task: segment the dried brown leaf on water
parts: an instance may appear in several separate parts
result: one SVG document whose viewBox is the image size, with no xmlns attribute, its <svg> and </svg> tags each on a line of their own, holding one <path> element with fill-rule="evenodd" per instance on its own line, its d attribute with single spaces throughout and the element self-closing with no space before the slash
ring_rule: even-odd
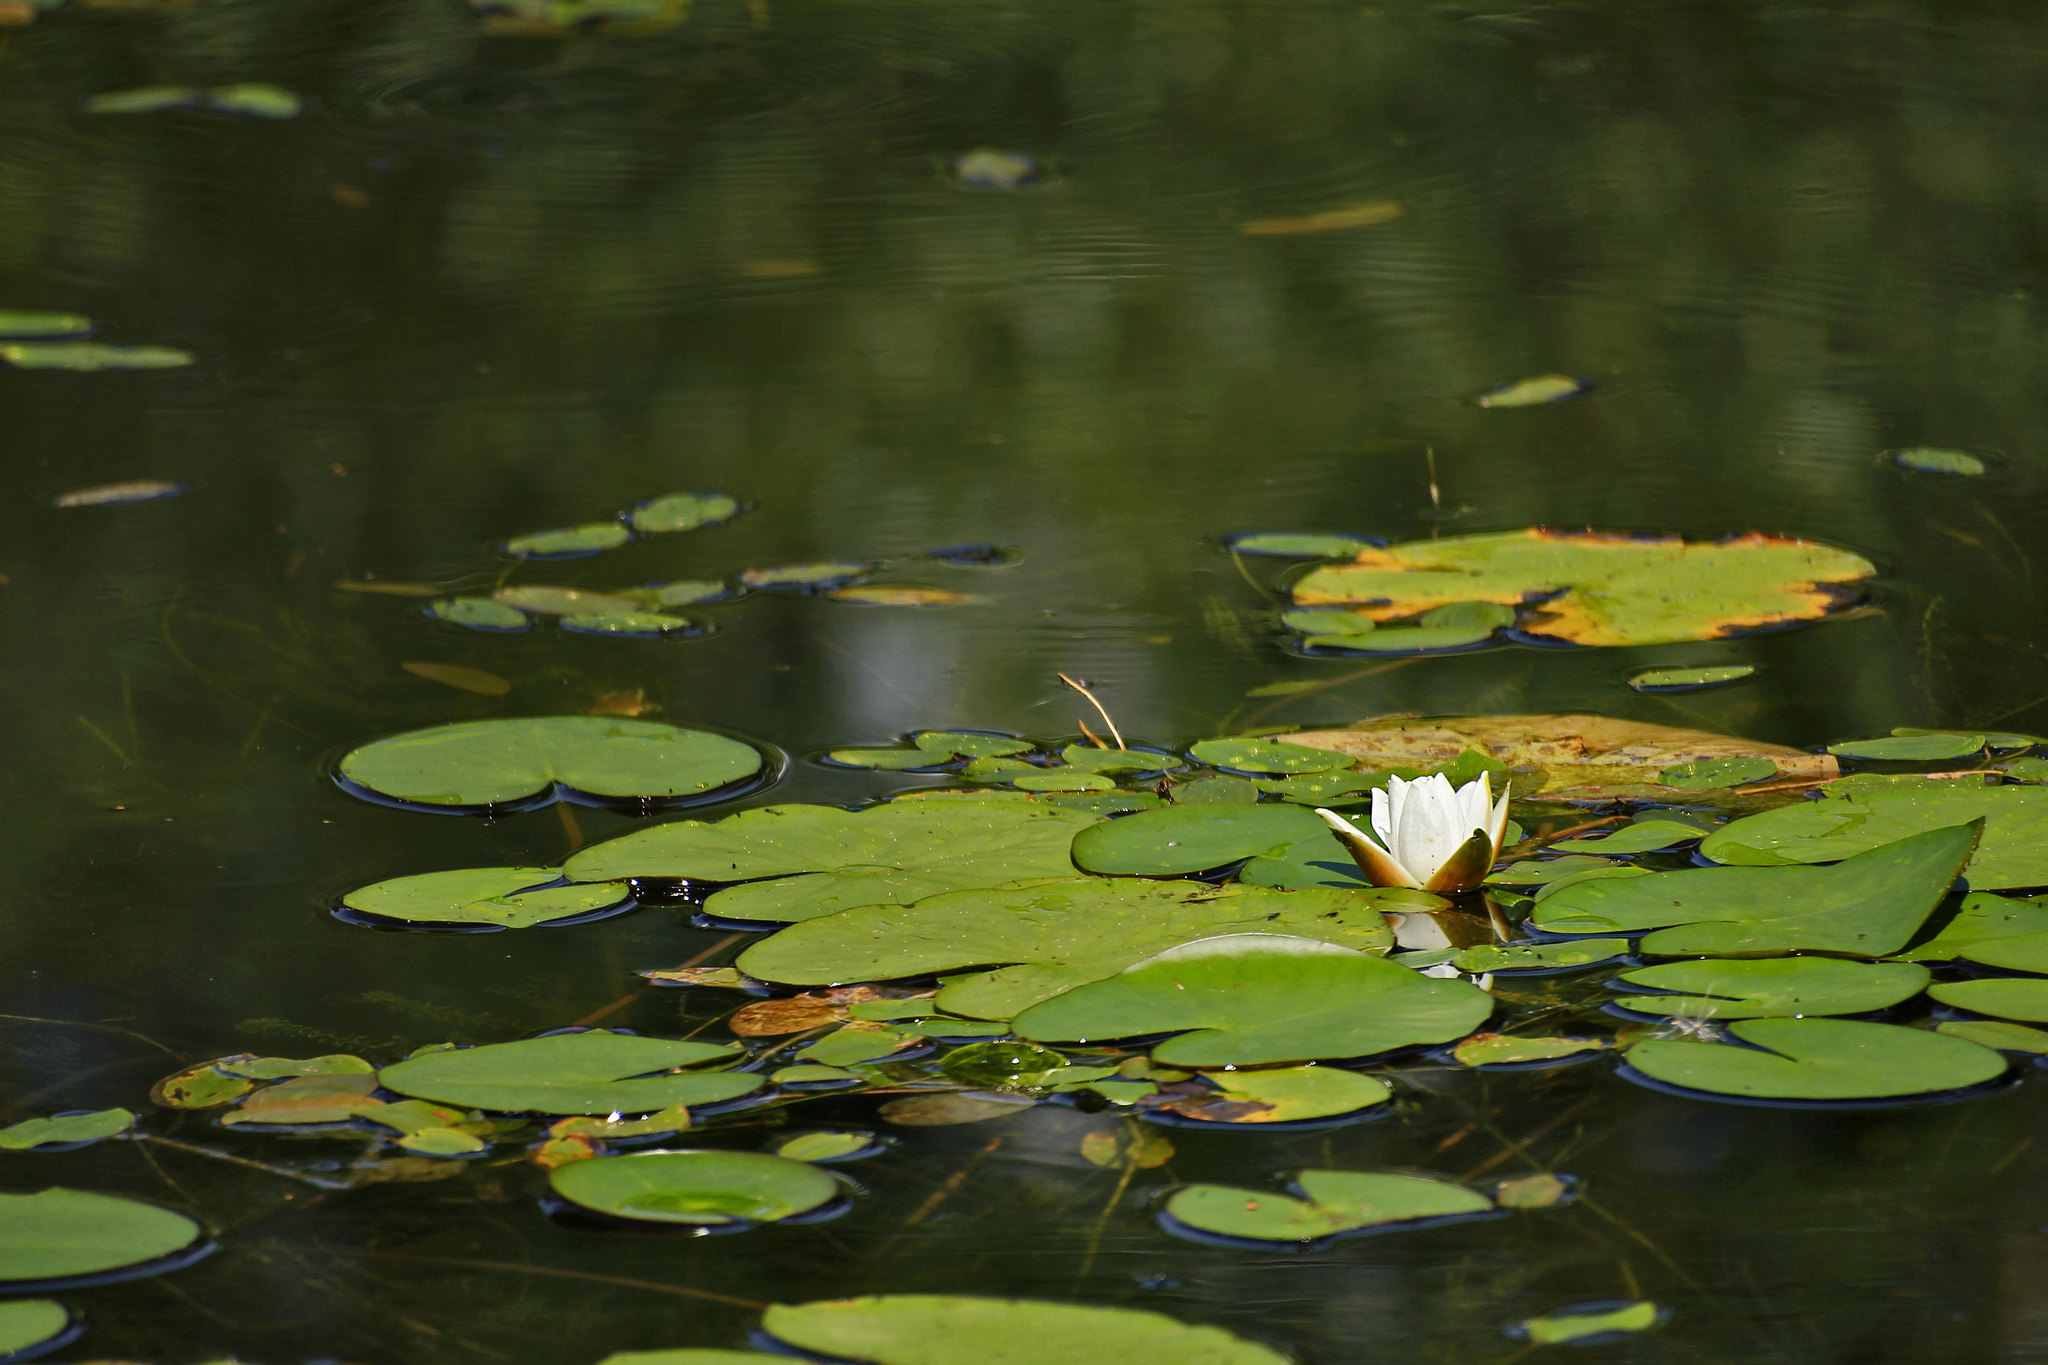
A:
<svg viewBox="0 0 2048 1365">
<path fill-rule="evenodd" d="M 1435 766 L 1473 749 L 1509 765 L 1514 796 L 1565 801 L 1668 798 L 1683 790 L 1661 784 L 1659 773 L 1680 764 L 1727 759 L 1768 759 L 1783 780 L 1820 782 L 1834 779 L 1840 770 L 1831 756 L 1709 732 L 1585 714 L 1472 717 L 1394 717 L 1362 721 L 1347 728 L 1290 733 L 1287 743 L 1351 755 L 1363 769 Z M 1703 794 L 1689 791 L 1684 799 L 1696 800 Z"/>
<path fill-rule="evenodd" d="M 734 1013 L 729 1022 L 730 1029 L 738 1037 L 764 1037 L 796 1033 L 843 1021 L 849 1017 L 846 1007 L 821 996 L 805 994 L 792 997 L 763 1000 L 744 1006 Z"/>
<path fill-rule="evenodd" d="M 661 713 L 662 708 L 659 704 L 649 701 L 644 688 L 636 688 L 628 690 L 615 690 L 600 695 L 586 709 L 586 715 L 610 715 L 634 718 L 644 715 Z"/>
<path fill-rule="evenodd" d="M 430 597 L 438 595 L 441 590 L 425 584 L 367 579 L 363 580 L 339 580 L 332 585 L 338 590 L 374 594 L 414 597 Z"/>
<path fill-rule="evenodd" d="M 912 1096 L 886 1102 L 879 1108 L 880 1115 L 888 1122 L 904 1126 L 944 1126 L 971 1123 L 1018 1114 L 1031 1107 L 1035 1102 L 1025 1097 L 1000 1096 L 982 1092 L 947 1092 L 935 1094 Z"/>
<path fill-rule="evenodd" d="M 185 491 L 187 485 L 181 482 L 161 480 L 132 480 L 88 487 L 69 491 L 56 496 L 53 501 L 57 507 L 66 508 L 113 505 L 173 498 Z"/>
<path fill-rule="evenodd" d="M 1245 235 L 1261 236 L 1310 234 L 1353 229 L 1381 224 L 1402 217 L 1403 207 L 1396 201 L 1372 201 L 1297 217 L 1251 220 L 1242 224 L 1240 230 Z"/>
<path fill-rule="evenodd" d="M 416 676 L 462 690 L 489 696 L 503 696 L 511 690 L 511 683 L 498 675 L 466 666 L 426 661 L 407 661 L 400 664 L 401 668 Z"/>
<path fill-rule="evenodd" d="M 749 990 L 763 985 L 733 967 L 685 967 L 676 969 L 651 969 L 639 971 L 638 975 L 654 984 L 665 986 L 706 986 L 733 989 Z"/>
<path fill-rule="evenodd" d="M 216 1069 L 214 1062 L 210 1061 L 185 1068 L 156 1082 L 149 1094 L 155 1104 L 165 1108 L 199 1109 L 220 1107 L 231 1103 L 257 1088 L 258 1082 L 252 1079 L 230 1076 Z M 254 1061 L 254 1054 L 240 1054 L 220 1061 Z"/>
<path fill-rule="evenodd" d="M 868 605 L 922 607 L 956 605 L 972 600 L 965 593 L 921 585 L 905 584 L 870 584 L 849 586 L 830 591 L 824 595 L 834 600 Z"/>
<path fill-rule="evenodd" d="M 464 1173 L 464 1163 L 428 1157 L 404 1156 L 358 1162 L 349 1169 L 349 1180 L 352 1185 L 384 1183 L 417 1183 L 446 1179 Z"/>
</svg>

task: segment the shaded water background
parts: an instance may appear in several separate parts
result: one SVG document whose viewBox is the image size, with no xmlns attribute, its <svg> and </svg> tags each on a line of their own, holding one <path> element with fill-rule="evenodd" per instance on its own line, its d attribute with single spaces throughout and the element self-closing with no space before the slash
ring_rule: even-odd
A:
<svg viewBox="0 0 2048 1365">
<path fill-rule="evenodd" d="M 703 3 L 678 30 L 557 42 L 484 37 L 462 7 L 424 0 L 201 2 L 169 12 L 56 11 L 0 47 L 0 305 L 88 311 L 110 339 L 187 346 L 199 364 L 153 375 L 0 373 L 7 478 L 0 502 L 0 683 L 12 716 L 0 964 L 9 1113 L 130 1104 L 176 1063 L 244 1049 L 296 1055 L 502 1039 L 587 1018 L 717 940 L 661 907 L 591 927 L 473 936 L 376 934 L 327 917 L 332 896 L 373 879 L 460 865 L 552 861 L 631 822 L 590 809 L 481 822 L 378 809 L 337 792 L 322 765 L 366 737 L 459 718 L 580 711 L 602 692 L 643 687 L 665 719 L 732 728 L 797 756 L 772 799 L 856 800 L 907 780 L 819 769 L 804 754 L 938 724 L 1068 733 L 1078 710 L 1054 670 L 1088 676 L 1133 736 L 1176 743 L 1233 725 L 1335 722 L 1386 711 L 1593 709 L 1807 745 L 1910 723 L 2048 727 L 2036 574 L 2048 455 L 2045 21 L 2019 4 L 1557 4 L 1486 10 L 1404 3 Z M 1174 1134 L 1182 1154 L 1109 1206 L 1116 1177 L 1078 1158 L 1079 1135 L 1111 1121 L 1047 1107 L 1001 1124 L 921 1132 L 852 1171 L 871 1192 L 840 1222 L 709 1239 L 595 1236 L 546 1223 L 523 1164 L 328 1197 L 263 1175 L 121 1144 L 0 1163 L 8 1189 L 61 1181 L 183 1203 L 223 1230 L 224 1251 L 182 1274 L 78 1294 L 92 1331 L 65 1359 L 582 1363 L 623 1347 L 741 1344 L 754 1312 L 659 1286 L 769 1302 L 873 1291 L 1015 1292 L 1152 1306 L 1276 1343 L 1306 1362 L 1504 1360 L 1500 1323 L 1576 1299 L 1646 1293 L 1674 1307 L 1672 1324 L 1604 1356 L 1646 1361 L 2048 1361 L 2040 1084 L 1964 1106 L 1860 1115 L 1744 1111 L 1641 1092 L 1592 1065 L 1534 1078 L 1460 1075 L 1398 1118 L 1320 1135 Z M 1429 534 L 1425 449 L 1436 451 L 1451 532 L 1548 523 L 1717 534 L 1759 527 L 1848 544 L 1885 566 L 1872 614 L 1782 635 L 1627 652 L 1497 649 L 1384 669 L 1286 655 L 1270 608 L 1216 544 L 1248 528 Z M 718 635 L 679 643 L 468 634 L 424 619 L 413 600 L 334 592 L 338 578 L 488 582 L 494 541 L 688 487 L 726 487 L 759 507 L 730 525 L 523 577 L 605 587 L 826 555 L 891 559 L 894 576 L 967 589 L 977 605 L 917 613 L 761 595 L 709 608 Z M 1278 1256 L 1196 1247 L 1162 1235 L 1141 1201 L 1172 1178 L 1251 1182 L 1306 1164 L 1577 1172 L 1597 1205 Z M 314 100 L 299 122 L 83 115 L 87 95 L 145 84 L 277 81 Z M 964 193 L 939 168 L 979 144 L 1041 157 L 1049 183 L 1020 195 Z M 1761 664 L 1747 686 L 1671 700 L 1635 696 L 1620 681 L 1646 662 Z M 1592 378 L 1595 396 L 1551 409 L 1482 412 L 1465 400 L 1493 382 L 1556 369 Z M 1405 206 L 1397 222 L 1325 236 L 1246 238 L 1238 224 L 1384 198 Z M 177 502 L 59 512 L 57 490 L 143 476 L 191 480 Z M 2001 453 L 1984 480 L 1907 476 L 1878 452 L 1921 442 Z M 407 659 L 467 663 L 513 681 L 502 701 L 455 692 L 400 670 Z M 669 1033 L 722 1003 L 646 992 L 607 1020 Z M 950 571 L 913 560 L 921 549 L 980 539 L 1024 548 L 1014 568 Z M 797 1113 L 868 1123 L 874 1101 L 842 1100 Z M 1296 696 L 1244 696 L 1285 680 L 1331 684 Z"/>
</svg>

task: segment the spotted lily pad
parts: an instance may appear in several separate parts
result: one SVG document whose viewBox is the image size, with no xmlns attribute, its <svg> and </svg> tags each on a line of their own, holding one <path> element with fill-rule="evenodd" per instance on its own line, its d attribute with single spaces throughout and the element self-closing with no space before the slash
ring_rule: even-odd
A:
<svg viewBox="0 0 2048 1365">
<path fill-rule="evenodd" d="M 1083 830 L 1073 839 L 1073 861 L 1086 871 L 1113 875 L 1174 876 L 1216 868 L 1255 855 L 1277 855 L 1310 837 L 1329 834 L 1327 825 L 1310 810 L 1293 804 L 1185 804 L 1140 813 Z"/>
<path fill-rule="evenodd" d="M 46 1145 L 81 1144 L 109 1138 L 129 1130 L 135 1122 L 135 1115 L 124 1107 L 24 1120 L 0 1129 L 0 1150 L 23 1151 Z"/>
<path fill-rule="evenodd" d="M 2048 980 L 2025 978 L 1984 978 L 1964 981 L 1939 983 L 1929 988 L 1929 995 L 1940 1003 L 1976 1013 L 2029 1022 L 2048 1022 Z"/>
<path fill-rule="evenodd" d="M 1545 599 L 1529 609 L 1528 630 L 1582 645 L 1640 645 L 1710 638 L 1745 629 L 1818 618 L 1840 604 L 1842 584 L 1870 577 L 1876 568 L 1860 556 L 1825 545 L 1757 534 L 1711 543 L 1687 543 L 1676 537 L 1635 537 L 1537 529 L 1408 543 L 1360 553 L 1351 563 L 1320 566 L 1294 586 L 1295 601 L 1302 605 L 1353 605 L 1381 621 L 1413 615 L 1450 602 L 1483 600 L 1514 606 Z"/>
<path fill-rule="evenodd" d="M 657 1222 L 703 1225 L 777 1221 L 816 1209 L 840 1196 L 839 1182 L 808 1164 L 762 1153 L 723 1151 L 670 1151 L 633 1154 L 574 1162 L 553 1169 L 548 1180 L 555 1193 L 576 1205 L 616 1217 Z"/>
<path fill-rule="evenodd" d="M 1977 945 L 1991 946 L 1992 941 L 2037 936 L 2048 938 L 2048 907 L 2031 901 L 1982 892 L 1967 894 L 1954 917 L 1934 938 L 1892 956 L 1899 961 L 1943 962 L 1962 956 Z"/>
<path fill-rule="evenodd" d="M 343 897 L 343 904 L 352 910 L 404 923 L 486 925 L 504 928 L 523 928 L 591 914 L 622 903 L 631 896 L 631 887 L 621 882 L 548 885 L 562 877 L 559 868 L 496 867 L 453 870 L 392 879 L 354 890 Z"/>
<path fill-rule="evenodd" d="M 512 538 L 504 543 L 504 552 L 522 558 L 545 559 L 575 558 L 598 554 L 625 544 L 633 538 L 632 530 L 620 521 L 606 521 L 540 532 Z"/>
<path fill-rule="evenodd" d="M 1628 1053 L 1629 1067 L 1652 1079 L 1693 1091 L 1753 1100 L 1829 1101 L 1912 1098 L 1968 1088 L 1994 1079 L 2006 1071 L 2006 1060 L 1997 1052 L 1958 1037 L 1892 1025 L 1832 1019 L 1767 1019 L 1744 1020 L 1728 1025 L 1733 1042 L 1715 1043 L 1673 1039 L 1639 1041 Z"/>
<path fill-rule="evenodd" d="M 803 1351 L 876 1365 L 1075 1365 L 1082 1361 L 1143 1360 L 1188 1365 L 1291 1365 L 1286 1356 L 1215 1327 L 1188 1325 L 1151 1311 L 1014 1299 L 929 1295 L 887 1295 L 768 1307 L 762 1326 L 772 1338 Z"/>
<path fill-rule="evenodd" d="M 1962 945 L 1958 955 L 1966 960 L 2001 969 L 2048 975 L 2048 931 L 2019 934 L 1986 935 Z M 2026 919 L 2031 920 L 2048 913 L 2039 906 L 2012 907 L 2032 912 Z M 1946 932 L 1954 932 L 1963 918 L 1972 908 L 1968 903 L 1974 896 L 1966 899 L 1964 910 Z M 2009 927 L 2015 923 L 2010 909 L 1997 917 Z"/>
<path fill-rule="evenodd" d="M 566 863 L 568 876 L 587 881 L 666 877 L 749 884 L 719 891 L 704 903 L 708 913 L 738 920 L 794 922 L 855 906 L 910 902 L 943 892 L 996 885 L 1023 878 L 1072 876 L 1073 866 L 1067 851 L 1075 833 L 1096 821 L 1089 813 L 1024 803 L 910 801 L 889 803 L 858 812 L 823 805 L 783 805 L 752 809 L 718 822 L 685 821 L 656 826 L 584 850 Z"/>
<path fill-rule="evenodd" d="M 1282 740 L 1267 738 L 1226 738 L 1200 741 L 1192 746 L 1189 754 L 1200 762 L 1229 771 L 1275 776 L 1304 773 L 1320 773 L 1349 766 L 1347 758 L 1327 751 L 1288 744 Z"/>
<path fill-rule="evenodd" d="M 732 1058 L 739 1051 L 731 1046 L 626 1035 L 594 1030 L 475 1047 L 425 1053 L 383 1069 L 377 1078 L 387 1090 L 433 1102 L 494 1111 L 563 1114 L 646 1113 L 678 1104 L 693 1105 L 722 1102 L 758 1089 L 762 1078 L 752 1073 L 713 1071 L 667 1074 L 672 1069 Z"/>
<path fill-rule="evenodd" d="M 1443 1219 L 1491 1213 L 1495 1207 L 1489 1198 L 1452 1181 L 1403 1173 L 1306 1170 L 1295 1177 L 1299 1198 L 1228 1186 L 1198 1184 L 1183 1187 L 1170 1198 L 1163 1211 L 1171 1223 L 1225 1238 L 1275 1242 L 1309 1242 L 1340 1234 L 1432 1223 Z"/>
<path fill-rule="evenodd" d="M 0 1194 L 0 1285 L 17 1290 L 34 1284 L 55 1287 L 73 1279 L 142 1267 L 194 1246 L 202 1236 L 201 1226 L 190 1217 L 148 1202 L 111 1195 L 58 1187 L 31 1194 Z"/>
<path fill-rule="evenodd" d="M 907 906 L 867 905 L 799 924 L 749 947 L 739 960 L 740 969 L 761 980 L 796 985 L 950 974 L 974 967 L 991 969 L 949 978 L 932 1004 L 952 1014 L 981 1019 L 1003 1019 L 1082 983 L 1101 980 L 1175 945 L 1224 934 L 1264 931 L 1379 952 L 1392 942 L 1376 898 L 1335 891 L 1293 892 L 1192 882 L 1071 878 L 936 895 Z"/>
<path fill-rule="evenodd" d="M 1537 904 L 1531 922 L 1543 932 L 1614 935 L 1656 930 L 1642 940 L 1643 951 L 1658 954 L 1756 954 L 1808 950 L 1878 957 L 1900 950 L 1943 899 L 1975 845 L 1980 824 L 1935 829 L 1892 842 L 1827 867 L 1724 867 L 1661 872 L 1625 879 L 1588 880 L 1563 888 Z"/>
<path fill-rule="evenodd" d="M 1888 737 L 1829 745 L 1828 752 L 1837 756 L 1869 761 L 1928 762 L 1961 758 L 1981 752 L 1985 746 L 1985 736 L 1981 734 L 1937 732 L 1929 733 L 1895 734 Z"/>
<path fill-rule="evenodd" d="M 1627 684 L 1638 692 L 1655 693 L 1693 691 L 1727 684 L 1753 676 L 1757 669 L 1748 663 L 1684 668 L 1651 669 L 1632 675 Z"/>
<path fill-rule="evenodd" d="M 1084 792 L 1113 790 L 1117 784 L 1113 779 L 1098 773 L 1079 771 L 1063 767 L 1016 775 L 1011 784 L 1022 791 L 1051 792 Z"/>
<path fill-rule="evenodd" d="M 653 722 L 601 716 L 563 716 L 466 722 L 410 732 L 359 747 L 342 758 L 339 771 L 347 781 L 374 794 L 409 803 L 448 808 L 501 806 L 568 792 L 603 798 L 651 800 L 701 796 L 753 776 L 763 768 L 763 755 L 752 746 L 724 736 Z M 579 880 L 612 880 L 580 875 Z"/>
<path fill-rule="evenodd" d="M 2019 786 L 1978 786 L 1956 781 L 1915 779 L 1865 786 L 1859 777 L 1834 784 L 1820 799 L 1798 802 L 1730 822 L 1703 840 L 1699 852 L 1718 863 L 1760 867 L 1829 862 L 1846 858 L 1927 830 L 1983 819 L 1983 836 L 1965 874 L 1973 891 L 2048 885 L 2048 790 Z"/>
<path fill-rule="evenodd" d="M 1774 959 L 1703 960 L 1669 963 L 1622 973 L 1616 989 L 1633 988 L 1670 993 L 1622 996 L 1616 1003 L 1636 1012 L 1685 1018 L 1729 1019 L 1850 1014 L 1879 1010 L 1901 1002 L 1926 988 L 1931 975 L 1926 968 L 1906 963 L 1861 963 L 1821 957 L 1797 957 Z"/>
<path fill-rule="evenodd" d="M 1414 1044 L 1447 1042 L 1472 1031 L 1492 1012 L 1492 999 L 1463 981 L 1430 979 L 1369 954 L 1318 941 L 1266 933 L 1239 933 L 1195 941 L 1153 956 L 1108 979 L 1075 988 L 1020 1013 L 1012 1025 L 1018 1036 L 1044 1042 L 1100 1041 L 1171 1032 L 1179 1035 L 1153 1047 L 1152 1059 L 1164 1065 L 1215 1067 L 1367 1056 Z"/>
<path fill-rule="evenodd" d="M 719 524 L 735 516 L 742 509 L 738 500 L 723 492 L 694 492 L 667 495 L 640 503 L 628 514 L 632 528 L 642 533 L 663 533 L 689 531 Z"/>
</svg>

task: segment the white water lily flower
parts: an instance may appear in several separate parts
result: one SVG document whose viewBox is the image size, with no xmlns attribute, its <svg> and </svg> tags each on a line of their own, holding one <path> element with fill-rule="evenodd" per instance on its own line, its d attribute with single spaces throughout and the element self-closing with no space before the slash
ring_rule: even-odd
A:
<svg viewBox="0 0 2048 1365">
<path fill-rule="evenodd" d="M 1506 827 L 1509 795 L 1505 785 L 1497 802 L 1491 797 L 1489 775 L 1482 773 L 1478 779 L 1456 789 L 1440 774 L 1409 781 L 1390 776 L 1386 790 L 1373 790 L 1371 823 L 1377 842 L 1341 815 L 1323 808 L 1316 809 L 1351 853 L 1366 878 L 1376 886 L 1451 891 L 1471 889 L 1482 882 L 1498 856 Z"/>
</svg>

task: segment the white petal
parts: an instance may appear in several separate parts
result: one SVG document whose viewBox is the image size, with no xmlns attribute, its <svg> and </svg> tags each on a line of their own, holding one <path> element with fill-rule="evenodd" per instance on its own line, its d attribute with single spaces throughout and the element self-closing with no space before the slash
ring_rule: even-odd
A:
<svg viewBox="0 0 2048 1365">
<path fill-rule="evenodd" d="M 1438 774 L 1409 783 L 1406 799 L 1396 816 L 1394 854 L 1403 866 L 1425 884 L 1470 835 L 1459 810 L 1456 795 L 1447 780 Z"/>
<path fill-rule="evenodd" d="M 1510 798 L 1508 787 L 1505 783 L 1502 792 L 1491 812 L 1485 829 L 1493 844 L 1497 859 L 1503 844 Z"/>
<path fill-rule="evenodd" d="M 1391 850 L 1393 844 L 1393 824 L 1390 800 L 1387 791 L 1375 787 L 1371 793 L 1371 812 L 1370 823 L 1382 846 Z"/>
</svg>

